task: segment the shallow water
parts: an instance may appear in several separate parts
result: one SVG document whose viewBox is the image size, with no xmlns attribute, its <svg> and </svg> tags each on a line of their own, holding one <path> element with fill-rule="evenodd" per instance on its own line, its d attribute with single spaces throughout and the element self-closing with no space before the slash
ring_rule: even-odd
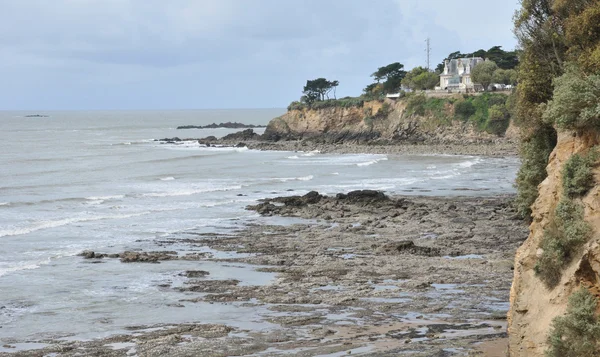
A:
<svg viewBox="0 0 600 357">
<path fill-rule="evenodd" d="M 204 148 L 192 141 L 177 145 L 163 145 L 153 138 L 223 136 L 236 130 L 174 130 L 177 125 L 198 125 L 228 121 L 263 124 L 283 111 L 267 110 L 140 112 L 49 112 L 50 118 L 23 118 L 30 113 L 0 112 L 0 305 L 0 343 L 12 339 L 75 336 L 79 338 L 94 338 L 121 331 L 128 325 L 188 322 L 223 322 L 236 326 L 264 328 L 265 324 L 256 322 L 257 308 L 200 303 L 174 307 L 182 293 L 159 289 L 161 284 L 179 284 L 177 273 L 186 270 L 208 270 L 210 279 L 237 279 L 248 285 L 268 284 L 275 275 L 256 272 L 252 267 L 208 262 L 169 261 L 158 264 L 122 264 L 115 260 L 93 265 L 75 255 L 86 249 L 109 253 L 140 249 L 156 250 L 153 240 L 180 237 L 185 233 L 227 232 L 249 223 L 290 224 L 301 222 L 296 219 L 259 217 L 243 208 L 261 198 L 305 193 L 311 190 L 329 194 L 359 189 L 375 189 L 397 194 L 440 195 L 489 195 L 514 192 L 512 185 L 519 162 L 514 158 L 484 158 L 472 156 L 327 154 L 315 152 L 263 152 L 237 148 Z M 233 255 L 223 253 L 215 258 L 229 258 Z"/>
</svg>

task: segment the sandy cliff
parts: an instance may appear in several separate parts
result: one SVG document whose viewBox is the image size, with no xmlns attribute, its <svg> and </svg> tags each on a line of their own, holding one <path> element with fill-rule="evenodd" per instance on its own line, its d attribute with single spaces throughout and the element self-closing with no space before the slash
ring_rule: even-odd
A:
<svg viewBox="0 0 600 357">
<path fill-rule="evenodd" d="M 266 140 L 290 140 L 309 139 L 329 143 L 441 143 L 463 143 L 490 142 L 508 139 L 477 130 L 471 123 L 455 120 L 441 120 L 429 115 L 422 116 L 406 114 L 406 100 L 395 101 L 387 100 L 385 102 L 373 101 L 365 102 L 363 107 L 353 107 L 347 108 L 335 107 L 320 109 L 296 109 L 290 110 L 282 116 L 274 119 L 269 123 L 264 136 Z M 454 115 L 452 105 L 448 105 L 445 110 L 449 119 Z M 516 139 L 513 135 L 509 139 Z"/>
<path fill-rule="evenodd" d="M 599 296 L 600 284 L 598 277 L 600 270 L 600 237 L 595 227 L 600 227 L 600 186 L 596 186 L 580 199 L 585 208 L 585 219 L 594 229 L 593 238 L 574 254 L 573 259 L 564 270 L 560 283 L 554 289 L 548 289 L 534 272 L 534 268 L 540 254 L 539 245 L 544 233 L 544 229 L 549 225 L 552 215 L 562 195 L 562 182 L 561 171 L 566 161 L 574 154 L 586 154 L 592 147 L 600 142 L 600 135 L 590 132 L 579 132 L 568 131 L 559 134 L 558 143 L 551 155 L 547 169 L 548 177 L 539 185 L 539 196 L 533 207 L 533 222 L 530 227 L 530 234 L 526 242 L 518 249 L 515 260 L 515 274 L 510 296 L 511 306 L 508 317 L 509 323 L 510 356 L 543 356 L 547 347 L 546 342 L 552 319 L 565 313 L 569 296 L 583 283 L 593 293 Z M 595 181 L 600 183 L 600 168 L 594 168 Z"/>
</svg>

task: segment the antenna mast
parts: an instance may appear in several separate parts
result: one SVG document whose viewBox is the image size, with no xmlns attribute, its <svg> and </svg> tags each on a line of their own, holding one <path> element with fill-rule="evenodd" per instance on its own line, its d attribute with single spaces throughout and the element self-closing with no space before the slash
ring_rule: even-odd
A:
<svg viewBox="0 0 600 357">
<path fill-rule="evenodd" d="M 427 62 L 427 70 L 430 70 L 430 58 L 431 52 L 430 39 L 429 36 L 426 40 L 426 44 Z"/>
</svg>

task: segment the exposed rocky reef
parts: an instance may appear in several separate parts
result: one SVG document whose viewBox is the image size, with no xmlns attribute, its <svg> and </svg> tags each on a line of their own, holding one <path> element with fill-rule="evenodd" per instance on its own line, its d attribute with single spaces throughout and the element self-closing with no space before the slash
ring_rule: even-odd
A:
<svg viewBox="0 0 600 357">
<path fill-rule="evenodd" d="M 178 126 L 177 129 L 215 129 L 219 128 L 236 129 L 259 128 L 263 128 L 267 126 L 261 125 L 246 124 L 235 122 L 226 122 L 224 123 L 218 123 L 220 124 L 213 123 L 208 125 L 202 126 L 188 125 L 182 126 Z"/>
</svg>

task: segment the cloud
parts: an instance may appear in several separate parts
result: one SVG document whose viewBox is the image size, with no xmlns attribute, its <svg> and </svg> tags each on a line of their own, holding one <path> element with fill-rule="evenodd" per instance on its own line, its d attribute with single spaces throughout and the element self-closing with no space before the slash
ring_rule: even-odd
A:
<svg viewBox="0 0 600 357">
<path fill-rule="evenodd" d="M 356 0 L 306 0 L 298 2 L 275 0 L 180 0 L 176 1 L 148 0 L 29 0 L 0 2 L 0 73 L 11 89 L 0 89 L 0 108 L 111 108 L 236 107 L 283 106 L 297 97 L 306 79 L 322 76 L 341 80 L 340 95 L 357 95 L 370 80 L 369 75 L 378 67 L 396 61 L 404 63 L 408 68 L 425 63 L 425 38 L 431 37 L 433 46 L 432 63 L 440 62 L 447 54 L 456 50 L 468 51 L 500 45 L 510 48 L 516 44 L 511 32 L 511 15 L 517 5 L 482 0 L 472 5 L 438 0 L 382 0 L 375 2 Z M 235 102 L 223 93 L 243 93 Z"/>
</svg>

